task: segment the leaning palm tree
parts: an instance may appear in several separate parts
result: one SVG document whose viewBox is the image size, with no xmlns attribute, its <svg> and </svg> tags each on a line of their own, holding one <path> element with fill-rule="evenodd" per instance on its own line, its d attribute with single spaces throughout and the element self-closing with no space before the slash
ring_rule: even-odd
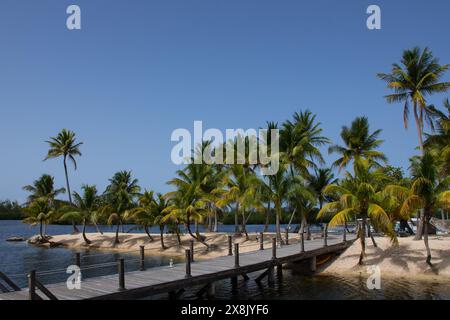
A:
<svg viewBox="0 0 450 320">
<path fill-rule="evenodd" d="M 354 175 L 348 172 L 346 174 L 346 180 L 342 185 L 332 184 L 325 188 L 324 194 L 338 199 L 325 204 L 318 214 L 316 218 L 321 219 L 328 216 L 332 216 L 328 227 L 333 227 L 338 225 L 342 225 L 355 218 L 359 218 L 362 222 L 359 231 L 359 235 L 361 246 L 361 250 L 359 262 L 362 266 L 365 255 L 366 245 L 365 241 L 366 235 L 367 220 L 369 219 L 375 223 L 384 231 L 394 239 L 395 237 L 392 224 L 387 213 L 380 205 L 381 192 L 378 188 L 380 182 L 386 178 L 382 171 L 373 170 L 373 165 L 367 160 L 357 159 L 354 165 Z"/>
<path fill-rule="evenodd" d="M 208 247 L 203 238 L 199 233 L 197 228 L 199 223 L 203 222 L 204 218 L 209 212 L 207 206 L 208 200 L 202 189 L 202 185 L 207 180 L 211 173 L 211 166 L 204 164 L 196 164 L 192 162 L 182 170 L 177 170 L 177 177 L 169 181 L 168 184 L 176 187 L 176 190 L 170 192 L 164 195 L 165 199 L 170 200 L 170 205 L 162 211 L 166 214 L 163 220 L 164 222 L 171 221 L 178 221 L 184 223 L 190 236 Z M 196 227 L 196 235 L 193 234 L 191 225 L 193 221 Z"/>
<path fill-rule="evenodd" d="M 388 103 L 395 103 L 399 102 L 404 103 L 403 113 L 404 127 L 408 128 L 408 122 L 411 103 L 416 125 L 421 153 L 424 154 L 423 133 L 424 123 L 428 122 L 429 126 L 433 128 L 433 113 L 428 106 L 426 100 L 427 96 L 437 93 L 446 92 L 450 87 L 450 82 L 440 82 L 445 73 L 449 68 L 450 64 L 440 65 L 438 60 L 428 48 L 422 50 L 417 47 L 409 50 L 405 50 L 400 64 L 393 64 L 391 73 L 379 73 L 378 77 L 388 83 L 388 88 L 395 92 L 385 97 Z"/>
<path fill-rule="evenodd" d="M 99 198 L 96 186 L 84 185 L 82 186 L 83 194 L 81 195 L 76 192 L 73 193 L 74 201 L 74 205 L 62 210 L 66 212 L 58 219 L 61 221 L 81 221 L 83 227 L 82 232 L 82 236 L 84 240 L 87 245 L 91 244 L 91 241 L 87 238 L 86 233 L 86 227 L 89 222 L 96 225 L 97 211 L 99 208 Z"/>
<path fill-rule="evenodd" d="M 154 216 L 154 209 L 155 205 L 154 200 L 154 195 L 153 191 L 145 190 L 143 194 L 139 198 L 138 202 L 138 206 L 126 212 L 126 214 L 124 217 L 125 220 L 132 219 L 136 225 L 141 226 L 144 230 L 150 241 L 155 241 L 150 233 L 149 228 L 153 226 L 155 217 Z"/>
<path fill-rule="evenodd" d="M 377 166 L 381 166 L 380 161 L 385 163 L 387 159 L 383 153 L 376 150 L 384 140 L 377 139 L 381 132 L 381 130 L 377 130 L 371 134 L 370 132 L 368 118 L 366 117 L 358 117 L 351 123 L 351 127 L 343 126 L 340 135 L 345 145 L 334 145 L 329 148 L 329 153 L 337 153 L 340 157 L 333 163 L 333 167 L 337 167 L 340 171 L 346 167 L 351 161 L 357 160 L 360 158 L 367 159 Z"/>
<path fill-rule="evenodd" d="M 74 166 L 75 171 L 77 168 L 77 164 L 74 156 L 81 156 L 80 147 L 83 143 L 82 142 L 76 143 L 75 133 L 69 130 L 64 129 L 55 137 L 51 137 L 49 141 L 45 141 L 48 143 L 50 148 L 47 155 L 44 160 L 45 161 L 51 158 L 63 157 L 63 162 L 66 182 L 66 186 L 68 194 L 70 204 L 73 204 L 71 194 L 67 166 L 67 160 L 70 160 Z M 75 222 L 73 222 L 73 229 L 75 233 L 79 232 L 76 226 Z"/>
<path fill-rule="evenodd" d="M 427 152 L 421 157 L 416 157 L 411 160 L 412 183 L 410 188 L 396 185 L 387 186 L 385 192 L 398 198 L 404 200 L 400 210 L 401 214 L 405 216 L 413 213 L 419 209 L 423 208 L 424 215 L 423 232 L 423 236 L 427 257 L 425 262 L 431 266 L 431 252 L 428 239 L 428 227 L 430 220 L 433 216 L 434 211 L 441 208 L 446 209 L 450 209 L 450 176 L 441 181 L 438 180 L 438 176 L 436 160 L 432 154 Z"/>
<path fill-rule="evenodd" d="M 116 224 L 116 231 L 115 244 L 120 243 L 119 238 L 119 229 L 122 225 L 127 212 L 135 207 L 135 200 L 140 194 L 141 187 L 140 189 L 137 179 L 133 179 L 131 171 L 119 171 L 109 180 L 110 182 L 105 191 L 103 196 L 106 204 L 101 209 L 102 214 L 108 216 L 108 224 Z"/>
</svg>

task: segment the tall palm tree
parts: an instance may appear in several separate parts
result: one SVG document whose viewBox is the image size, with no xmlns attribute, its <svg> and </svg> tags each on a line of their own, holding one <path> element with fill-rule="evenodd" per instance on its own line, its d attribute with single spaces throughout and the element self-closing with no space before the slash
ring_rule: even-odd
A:
<svg viewBox="0 0 450 320">
<path fill-rule="evenodd" d="M 380 205 L 382 194 L 378 188 L 382 180 L 386 179 L 385 175 L 379 170 L 373 170 L 373 165 L 368 160 L 356 159 L 354 167 L 354 176 L 349 172 L 346 173 L 346 179 L 342 185 L 332 184 L 325 188 L 324 194 L 338 199 L 325 204 L 318 214 L 318 220 L 328 216 L 332 216 L 328 226 L 331 227 L 338 225 L 342 225 L 356 217 L 362 220 L 359 236 L 361 245 L 361 252 L 358 264 L 362 265 L 365 255 L 366 245 L 365 241 L 366 235 L 367 220 L 368 218 L 394 239 L 393 227 L 388 215 L 384 209 Z"/>
<path fill-rule="evenodd" d="M 378 161 L 386 162 L 388 160 L 383 153 L 376 150 L 384 140 L 377 139 L 381 132 L 381 130 L 377 130 L 371 134 L 370 132 L 368 118 L 366 117 L 358 117 L 351 123 L 351 127 L 343 126 L 340 135 L 344 143 L 344 146 L 338 145 L 334 145 L 329 148 L 329 153 L 336 153 L 341 156 L 333 163 L 333 167 L 338 167 L 340 172 L 344 168 L 351 162 L 360 158 L 367 159 L 377 166 L 382 166 Z"/>
<path fill-rule="evenodd" d="M 402 215 L 406 215 L 411 214 L 419 209 L 423 208 L 424 213 L 423 234 L 427 257 L 426 262 L 431 265 L 431 252 L 428 239 L 428 226 L 435 210 L 441 208 L 450 209 L 450 176 L 440 182 L 438 176 L 436 158 L 430 153 L 426 152 L 422 157 L 414 157 L 411 161 L 412 184 L 410 188 L 396 185 L 391 185 L 386 188 L 386 193 L 395 196 L 403 200 L 400 211 Z"/>
<path fill-rule="evenodd" d="M 329 139 L 321 135 L 324 130 L 320 127 L 321 123 L 316 121 L 316 116 L 312 114 L 310 110 L 296 112 L 293 117 L 293 120 L 288 120 L 282 124 L 280 132 L 280 148 L 281 156 L 291 167 L 291 173 L 293 173 L 293 168 L 305 176 L 308 175 L 308 169 L 317 167 L 317 163 L 323 164 L 324 160 L 319 148 L 329 143 Z"/>
<path fill-rule="evenodd" d="M 120 243 L 119 238 L 119 228 L 122 226 L 124 218 L 127 214 L 127 212 L 135 207 L 135 199 L 140 196 L 140 192 L 141 188 L 138 184 L 138 180 L 133 178 L 131 171 L 121 171 L 114 174 L 114 175 L 109 181 L 110 183 L 107 187 L 104 193 L 104 200 L 106 204 L 102 207 L 101 212 L 108 215 L 108 224 L 116 223 L 116 231 L 115 244 Z"/>
<path fill-rule="evenodd" d="M 49 145 L 48 153 L 44 160 L 45 161 L 49 159 L 54 158 L 63 157 L 63 162 L 66 182 L 66 186 L 68 194 L 70 204 L 73 205 L 72 200 L 67 167 L 67 160 L 70 160 L 74 166 L 75 171 L 77 168 L 77 164 L 75 158 L 77 156 L 81 156 L 80 147 L 84 142 L 76 142 L 75 132 L 68 130 L 64 129 L 55 137 L 51 137 L 49 141 L 46 141 Z M 74 221 L 73 224 L 73 228 L 74 232 L 79 233 Z"/>
<path fill-rule="evenodd" d="M 61 221 L 65 221 L 69 220 L 74 221 L 81 221 L 83 226 L 82 232 L 82 236 L 86 244 L 91 244 L 91 241 L 87 238 L 86 233 L 86 227 L 89 222 L 96 225 L 97 211 L 99 208 L 99 198 L 96 186 L 92 185 L 82 185 L 83 194 L 81 195 L 75 191 L 73 194 L 74 200 L 74 204 L 63 211 L 67 211 L 60 218 Z"/>
<path fill-rule="evenodd" d="M 450 82 L 440 82 L 445 73 L 450 66 L 449 64 L 444 65 L 440 65 L 438 60 L 428 48 L 422 50 L 418 47 L 404 51 L 400 64 L 393 63 L 391 73 L 379 73 L 377 76 L 388 84 L 388 88 L 395 92 L 386 96 L 385 97 L 388 103 L 404 103 L 403 119 L 405 128 L 407 128 L 410 109 L 412 103 L 413 112 L 416 125 L 421 153 L 424 154 L 423 134 L 424 124 L 426 121 L 433 128 L 433 113 L 429 108 L 426 101 L 427 96 L 437 93 L 442 93 L 447 91 L 450 87 Z"/>
</svg>

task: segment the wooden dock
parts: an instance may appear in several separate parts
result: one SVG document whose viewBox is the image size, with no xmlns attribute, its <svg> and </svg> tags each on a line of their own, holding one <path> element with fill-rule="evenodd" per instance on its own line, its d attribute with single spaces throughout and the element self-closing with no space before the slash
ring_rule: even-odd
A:
<svg viewBox="0 0 450 320">
<path fill-rule="evenodd" d="M 259 271 L 265 272 L 257 278 L 258 282 L 266 275 L 269 282 L 273 281 L 274 268 L 278 267 L 278 272 L 282 272 L 282 265 L 303 260 L 310 259 L 314 270 L 317 256 L 335 253 L 344 250 L 353 243 L 356 237 L 353 233 L 346 236 L 328 236 L 325 240 L 321 238 L 304 242 L 303 249 L 301 242 L 283 246 L 279 248 L 273 246 L 265 249 L 231 256 L 226 256 L 197 262 L 177 264 L 172 267 L 167 266 L 150 268 L 143 271 L 123 272 L 120 278 L 120 266 L 118 274 L 106 276 L 83 279 L 81 283 L 81 288 L 69 290 L 66 283 L 49 284 L 44 287 L 40 284 L 35 288 L 36 298 L 59 300 L 110 299 L 137 299 L 161 293 L 170 293 L 172 297 L 178 297 L 186 288 L 199 285 L 204 285 L 203 293 L 207 291 L 210 285 L 216 281 L 229 278 L 237 284 L 237 278 L 241 276 L 248 280 L 247 274 Z M 0 294 L 0 300 L 27 300 L 32 299 L 29 288 L 18 291 Z M 46 294 L 47 290 L 50 294 Z"/>
</svg>

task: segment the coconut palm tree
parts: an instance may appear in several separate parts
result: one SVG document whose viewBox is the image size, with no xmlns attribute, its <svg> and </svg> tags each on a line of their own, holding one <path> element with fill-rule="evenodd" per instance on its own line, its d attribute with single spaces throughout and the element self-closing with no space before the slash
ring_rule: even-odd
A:
<svg viewBox="0 0 450 320">
<path fill-rule="evenodd" d="M 42 243 L 49 242 L 46 235 L 44 229 L 45 224 L 50 223 L 55 213 L 54 209 L 52 207 L 47 199 L 41 197 L 36 199 L 32 202 L 24 209 L 27 215 L 27 216 L 23 221 L 24 223 L 33 224 L 31 225 L 39 224 L 39 242 Z"/>
<path fill-rule="evenodd" d="M 331 169 L 329 168 L 320 168 L 314 170 L 314 174 L 307 176 L 306 179 L 308 186 L 314 193 L 317 198 L 319 205 L 319 209 L 322 209 L 324 203 L 327 199 L 323 193 L 323 191 L 327 185 L 333 184 L 337 182 Z"/>
<path fill-rule="evenodd" d="M 207 180 L 211 173 L 211 166 L 204 164 L 196 164 L 192 162 L 182 170 L 177 170 L 177 177 L 169 181 L 168 184 L 176 187 L 176 190 L 170 192 L 164 195 L 164 198 L 168 200 L 171 204 L 163 211 L 166 215 L 163 220 L 164 222 L 169 221 L 176 221 L 184 223 L 190 236 L 208 247 L 203 238 L 198 232 L 197 225 L 203 222 L 205 216 L 209 213 L 206 205 L 208 201 L 202 189 L 202 184 Z M 191 226 L 193 220 L 196 226 L 196 235 L 193 234 Z"/>
<path fill-rule="evenodd" d="M 283 209 L 283 205 L 288 198 L 290 192 L 297 180 L 297 179 L 288 174 L 288 165 L 285 163 L 280 163 L 279 169 L 277 173 L 266 177 L 267 181 L 268 180 L 266 189 L 269 197 L 274 204 L 274 208 L 276 215 L 276 235 L 277 239 L 280 243 L 284 244 L 281 234 L 280 220 L 281 220 Z"/>
<path fill-rule="evenodd" d="M 82 236 L 86 244 L 91 244 L 91 241 L 87 238 L 86 233 L 86 227 L 88 223 L 96 224 L 97 215 L 97 211 L 99 208 L 99 198 L 96 186 L 92 185 L 82 185 L 83 194 L 81 195 L 76 192 L 73 193 L 74 201 L 74 205 L 62 210 L 66 212 L 58 219 L 61 221 L 81 221 L 83 226 L 82 232 Z"/>
<path fill-rule="evenodd" d="M 382 130 L 377 130 L 371 134 L 370 132 L 368 118 L 366 117 L 358 117 L 351 123 L 351 127 L 343 126 L 340 134 L 345 146 L 337 145 L 330 146 L 329 150 L 329 154 L 336 153 L 340 156 L 333 164 L 333 167 L 337 167 L 340 171 L 348 165 L 352 161 L 359 159 L 359 158 L 368 159 L 374 164 L 381 167 L 380 161 L 385 163 L 387 159 L 383 153 L 376 150 L 381 144 L 384 141 L 379 139 L 378 138 Z"/>
<path fill-rule="evenodd" d="M 349 172 L 346 173 L 346 179 L 341 185 L 335 184 L 331 184 L 324 189 L 324 194 L 338 199 L 325 204 L 318 214 L 316 218 L 321 219 L 328 216 L 332 216 L 328 227 L 333 227 L 337 225 L 342 225 L 354 218 L 358 218 L 362 220 L 361 226 L 359 230 L 359 235 L 361 246 L 361 252 L 358 264 L 362 265 L 365 254 L 366 245 L 365 241 L 366 235 L 367 219 L 369 219 L 378 225 L 381 230 L 388 234 L 394 239 L 395 237 L 392 224 L 387 213 L 380 205 L 382 195 L 379 189 L 379 185 L 386 177 L 380 170 L 373 170 L 373 165 L 367 160 L 357 159 L 354 164 L 354 176 Z"/>
<path fill-rule="evenodd" d="M 137 179 L 133 179 L 131 171 L 121 171 L 114 174 L 114 175 L 109 181 L 110 183 L 107 187 L 103 196 L 106 204 L 101 208 L 102 215 L 108 215 L 108 224 L 111 225 L 116 223 L 116 231 L 115 244 L 120 243 L 119 238 L 119 228 L 122 226 L 124 218 L 129 210 L 135 208 L 135 199 L 140 196 L 140 187 Z"/>
<path fill-rule="evenodd" d="M 317 163 L 323 164 L 324 160 L 319 148 L 329 143 L 329 139 L 323 136 L 322 133 L 321 123 L 316 121 L 316 116 L 312 114 L 309 110 L 298 112 L 293 115 L 293 120 L 288 120 L 282 124 L 280 132 L 280 148 L 281 156 L 291 167 L 291 171 L 292 175 L 294 167 L 299 173 L 305 176 L 308 175 L 308 169 L 317 167 Z"/>
<path fill-rule="evenodd" d="M 318 201 L 318 198 L 314 191 L 311 187 L 306 180 L 298 176 L 291 178 L 291 186 L 288 192 L 287 197 L 287 201 L 291 208 L 292 207 L 294 211 L 301 219 L 301 225 L 299 230 L 299 234 L 303 234 L 306 227 L 307 233 L 307 240 L 311 239 L 310 225 L 315 219 L 317 212 L 316 206 Z M 310 178 L 311 176 L 306 177 Z"/>
<path fill-rule="evenodd" d="M 241 217 L 241 230 L 245 235 L 247 241 L 249 238 L 246 226 L 247 217 L 247 213 L 254 208 L 261 208 L 260 198 L 257 193 L 259 181 L 256 175 L 252 170 L 248 170 L 244 165 L 238 164 L 230 166 L 224 182 L 225 188 L 220 190 L 216 189 L 213 193 L 218 196 L 218 200 L 216 204 L 220 209 L 235 203 L 235 214 L 236 220 L 239 214 Z"/>
<path fill-rule="evenodd" d="M 81 156 L 80 147 L 84 142 L 77 143 L 76 140 L 75 133 L 69 130 L 64 129 L 55 137 L 51 137 L 49 141 L 46 141 L 49 145 L 48 153 L 44 160 L 45 161 L 49 159 L 54 158 L 63 157 L 63 162 L 66 182 L 66 186 L 68 194 L 70 204 L 73 205 L 72 200 L 67 167 L 67 160 L 71 161 L 73 165 L 75 170 L 77 169 L 77 163 L 75 159 L 76 156 Z M 79 232 L 74 221 L 73 224 L 73 229 L 75 233 Z"/>
<path fill-rule="evenodd" d="M 422 49 L 415 47 L 416 48 L 404 51 L 400 64 L 393 63 L 391 73 L 379 73 L 377 76 L 388 84 L 388 88 L 395 92 L 386 96 L 385 97 L 388 103 L 403 103 L 403 117 L 405 129 L 407 128 L 411 104 L 416 125 L 421 153 L 424 154 L 423 134 L 424 124 L 426 121 L 432 129 L 433 127 L 433 113 L 428 106 L 426 100 L 427 96 L 437 93 L 442 93 L 447 91 L 450 87 L 450 82 L 440 82 L 445 73 L 450 66 L 449 64 L 444 65 L 440 65 L 438 60 L 428 48 Z"/>
<path fill-rule="evenodd" d="M 126 212 L 126 214 L 124 217 L 125 220 L 132 219 L 138 226 L 142 226 L 144 230 L 150 241 L 155 241 L 150 233 L 149 228 L 154 225 L 155 215 L 154 217 L 155 208 L 154 193 L 151 191 L 145 190 L 143 194 L 139 198 L 138 202 L 138 206 Z"/>
<path fill-rule="evenodd" d="M 66 192 L 65 188 L 59 188 L 55 189 L 54 184 L 54 177 L 47 174 L 43 174 L 40 178 L 34 181 L 32 185 L 27 185 L 22 188 L 31 193 L 27 199 L 27 203 L 31 203 L 36 200 L 40 199 L 44 199 L 48 201 L 49 205 L 53 205 L 56 197 L 61 194 Z"/>
<path fill-rule="evenodd" d="M 444 102 L 445 113 L 438 110 L 432 106 L 431 108 L 435 114 L 436 121 L 436 125 L 433 134 L 426 134 L 426 139 L 424 143 L 425 148 L 430 152 L 438 155 L 440 161 L 439 166 L 439 172 L 442 178 L 447 177 L 450 173 L 450 103 L 448 99 Z"/>
<path fill-rule="evenodd" d="M 161 248 L 165 251 L 166 247 L 164 243 L 164 231 L 166 224 L 166 222 L 164 218 L 166 215 L 164 211 L 169 205 L 166 199 L 162 194 L 158 193 L 155 198 L 154 201 L 153 217 L 154 217 L 153 223 L 159 226 L 160 232 L 160 236 Z M 176 228 L 175 232 L 176 232 L 178 239 L 179 237 L 178 226 L 172 226 Z"/>
<path fill-rule="evenodd" d="M 436 210 L 441 208 L 450 209 L 450 176 L 439 182 L 437 167 L 437 159 L 430 153 L 426 152 L 422 157 L 414 157 L 411 161 L 412 184 L 410 188 L 396 185 L 387 186 L 385 192 L 398 198 L 403 200 L 400 212 L 403 216 L 412 214 L 419 209 L 423 209 L 424 214 L 423 233 L 423 237 L 427 255 L 426 262 L 431 265 L 431 252 L 428 239 L 428 226 L 431 218 Z"/>
</svg>

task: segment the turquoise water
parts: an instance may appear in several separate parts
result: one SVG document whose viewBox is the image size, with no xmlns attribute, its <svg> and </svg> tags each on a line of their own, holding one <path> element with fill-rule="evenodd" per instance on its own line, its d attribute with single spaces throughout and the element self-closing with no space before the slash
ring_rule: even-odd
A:
<svg viewBox="0 0 450 320">
<path fill-rule="evenodd" d="M 237 290 L 233 290 L 229 280 L 219 281 L 216 285 L 216 299 L 246 299 L 250 300 L 269 299 L 321 299 L 325 300 L 336 299 L 350 299 L 354 300 L 367 299 L 450 299 L 450 283 L 427 282 L 398 279 L 382 279 L 381 290 L 367 290 L 365 277 L 342 277 L 317 275 L 313 276 L 301 274 L 292 270 L 284 270 L 283 278 L 270 287 L 264 282 L 259 287 L 254 280 L 259 273 L 251 274 L 251 281 L 240 281 Z M 38 230 L 18 221 L 0 221 L 0 270 L 8 275 L 21 287 L 26 286 L 26 273 L 33 269 L 37 270 L 39 279 L 44 283 L 49 283 L 65 281 L 68 275 L 64 271 L 68 265 L 74 264 L 75 251 L 69 249 L 59 248 L 48 249 L 31 246 L 24 242 L 5 242 L 7 238 L 13 236 L 29 237 L 35 234 Z M 94 267 L 83 270 L 83 278 L 117 273 L 117 268 L 115 262 L 121 257 L 125 258 L 126 264 L 126 270 L 137 270 L 139 265 L 137 253 L 107 253 L 94 250 L 84 250 L 82 254 L 82 265 L 87 266 L 105 264 L 101 267 Z M 176 263 L 182 260 L 178 257 L 159 256 L 146 258 L 146 266 L 157 266 L 168 265 L 171 258 Z M 62 234 L 71 232 L 71 226 L 49 226 L 47 234 Z M 196 299 L 195 293 L 199 288 L 194 287 L 186 291 L 182 299 Z M 222 232 L 230 232 L 234 231 L 234 226 L 220 226 Z M 263 226 L 249 226 L 249 232 L 256 232 L 261 230 Z M 166 299 L 167 295 L 158 295 L 149 299 Z M 110 227 L 102 226 L 103 231 L 110 231 Z"/>
</svg>

